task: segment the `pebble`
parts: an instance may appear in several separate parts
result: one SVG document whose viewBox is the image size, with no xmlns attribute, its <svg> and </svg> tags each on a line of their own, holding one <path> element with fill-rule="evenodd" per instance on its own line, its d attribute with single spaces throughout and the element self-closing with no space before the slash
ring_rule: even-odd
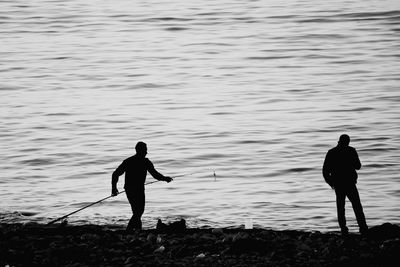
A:
<svg viewBox="0 0 400 267">
<path fill-rule="evenodd" d="M 146 240 L 151 243 L 154 243 L 157 239 L 157 237 L 152 233 L 151 233 L 147 236 Z"/>
<path fill-rule="evenodd" d="M 313 250 L 307 245 L 303 243 L 298 243 L 297 248 L 299 250 L 308 252 Z"/>
<path fill-rule="evenodd" d="M 196 258 L 203 258 L 207 255 L 203 254 L 205 253 L 201 253 L 197 255 Z"/>
<path fill-rule="evenodd" d="M 132 264 L 134 262 L 135 258 L 136 257 L 133 256 L 129 257 L 125 260 L 124 264 L 127 265 L 128 264 Z"/>
<path fill-rule="evenodd" d="M 155 250 L 154 249 L 154 253 L 161 253 L 165 251 L 165 247 L 163 246 L 161 246 Z"/>
<path fill-rule="evenodd" d="M 224 233 L 223 230 L 224 229 L 218 228 L 214 228 L 213 230 L 212 228 L 212 233 L 215 235 L 222 235 Z"/>
</svg>

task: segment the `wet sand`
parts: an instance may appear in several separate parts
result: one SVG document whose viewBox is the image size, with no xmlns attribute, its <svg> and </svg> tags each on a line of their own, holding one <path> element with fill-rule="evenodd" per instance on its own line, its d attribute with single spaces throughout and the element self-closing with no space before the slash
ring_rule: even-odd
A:
<svg viewBox="0 0 400 267">
<path fill-rule="evenodd" d="M 343 237 L 337 233 L 329 233 L 294 231 L 278 231 L 263 229 L 201 229 L 161 230 L 153 229 L 127 234 L 123 229 L 113 226 L 104 226 L 88 225 L 82 226 L 26 224 L 0 224 L 0 266 L 400 266 L 400 227 L 392 224 L 385 224 L 371 228 L 368 235 L 351 234 L 347 237 Z"/>
</svg>

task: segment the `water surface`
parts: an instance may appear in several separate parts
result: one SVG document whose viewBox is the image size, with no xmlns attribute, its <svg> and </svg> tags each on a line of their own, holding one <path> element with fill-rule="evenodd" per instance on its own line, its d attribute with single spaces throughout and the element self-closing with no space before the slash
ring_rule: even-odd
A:
<svg viewBox="0 0 400 267">
<path fill-rule="evenodd" d="M 400 53 L 400 2 L 385 0 L 356 0 L 327 2 L 298 0 L 282 1 L 114 1 L 19 1 L 0 2 L 0 116 L 1 222 L 30 221 L 46 222 L 109 195 L 112 172 L 122 160 L 133 154 L 136 142 L 143 139 L 148 145 L 150 158 L 161 173 L 172 176 L 186 174 L 169 184 L 157 183 L 147 186 L 147 208 L 143 218 L 145 227 L 154 227 L 157 218 L 172 220 L 184 217 L 190 226 L 226 227 L 243 225 L 246 218 L 252 218 L 256 226 L 276 229 L 337 230 L 334 192 L 323 182 L 321 168 L 327 150 L 336 145 L 339 134 L 349 133 L 363 163 L 358 185 L 368 224 L 373 225 L 385 222 L 400 223 L 399 151 L 400 147 Z M 125 224 L 131 215 L 126 197 L 122 195 L 72 216 L 69 222 Z M 356 230 L 354 215 L 348 202 L 347 215 L 351 230 Z"/>
</svg>

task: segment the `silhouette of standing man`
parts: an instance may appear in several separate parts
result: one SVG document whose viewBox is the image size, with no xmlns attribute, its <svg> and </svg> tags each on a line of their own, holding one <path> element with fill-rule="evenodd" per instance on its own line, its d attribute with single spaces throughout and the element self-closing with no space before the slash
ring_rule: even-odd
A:
<svg viewBox="0 0 400 267">
<path fill-rule="evenodd" d="M 141 216 L 143 215 L 145 207 L 145 187 L 144 185 L 148 171 L 155 179 L 162 181 L 170 182 L 174 179 L 164 176 L 155 169 L 152 162 L 146 157 L 147 153 L 147 145 L 143 142 L 138 142 L 135 147 L 136 154 L 124 160 L 112 174 L 112 195 L 115 196 L 119 194 L 117 187 L 118 177 L 124 173 L 125 173 L 125 183 L 124 188 L 132 210 L 133 214 L 129 222 L 126 230 L 129 232 L 133 231 L 134 229 L 141 230 L 142 226 Z"/>
<path fill-rule="evenodd" d="M 356 171 L 362 167 L 356 149 L 350 146 L 349 147 L 350 139 L 348 135 L 344 134 L 340 136 L 337 146 L 329 150 L 326 155 L 323 167 L 323 176 L 326 182 L 335 190 L 338 221 L 343 236 L 348 234 L 348 229 L 346 225 L 345 210 L 345 200 L 346 196 L 351 202 L 358 224 L 361 235 L 367 232 L 368 228 L 361 203 L 358 191 L 356 185 L 358 176 Z"/>
</svg>

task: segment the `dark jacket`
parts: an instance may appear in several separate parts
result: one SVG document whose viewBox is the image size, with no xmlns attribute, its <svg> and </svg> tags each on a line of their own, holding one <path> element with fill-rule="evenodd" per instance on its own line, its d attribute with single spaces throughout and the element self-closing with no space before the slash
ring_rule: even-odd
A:
<svg viewBox="0 0 400 267">
<path fill-rule="evenodd" d="M 361 163 L 358 156 L 356 149 L 350 146 L 344 146 L 338 145 L 327 152 L 323 166 L 323 176 L 328 184 L 334 187 L 336 186 L 345 185 L 356 184 L 358 176 L 356 170 L 359 170 L 361 167 Z"/>
<path fill-rule="evenodd" d="M 144 185 L 148 171 L 155 179 L 164 181 L 167 179 L 155 169 L 151 161 L 147 158 L 135 155 L 128 158 L 123 161 L 112 174 L 112 185 L 115 187 L 118 181 L 118 177 L 125 172 L 125 183 L 124 188 L 127 190 L 144 190 Z"/>
</svg>

